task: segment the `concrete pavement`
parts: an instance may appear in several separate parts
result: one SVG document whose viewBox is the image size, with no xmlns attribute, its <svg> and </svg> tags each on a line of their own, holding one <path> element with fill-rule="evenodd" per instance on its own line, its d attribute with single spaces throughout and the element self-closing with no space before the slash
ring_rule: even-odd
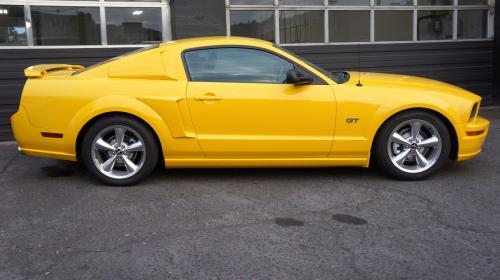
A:
<svg viewBox="0 0 500 280">
<path fill-rule="evenodd" d="M 0 144 L 0 279 L 402 279 L 500 279 L 500 109 L 493 109 L 481 113 L 493 122 L 483 154 L 476 159 L 462 163 L 450 162 L 443 171 L 426 181 L 414 182 L 395 181 L 382 176 L 374 169 L 338 168 L 312 169 L 215 169 L 160 170 L 141 185 L 127 188 L 104 187 L 95 181 L 78 164 L 19 155 L 12 144 Z"/>
</svg>

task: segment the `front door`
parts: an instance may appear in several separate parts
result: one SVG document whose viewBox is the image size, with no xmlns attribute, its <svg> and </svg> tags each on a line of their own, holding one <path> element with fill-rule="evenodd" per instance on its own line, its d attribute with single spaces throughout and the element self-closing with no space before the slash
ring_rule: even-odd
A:
<svg viewBox="0 0 500 280">
<path fill-rule="evenodd" d="M 205 155 L 210 158 L 284 158 L 307 157 L 327 157 L 333 141 L 335 112 L 335 100 L 331 87 L 320 80 L 308 85 L 300 85 L 286 84 L 286 73 L 297 66 L 283 58 L 263 50 L 240 47 L 222 47 L 193 50 L 186 52 L 184 57 L 190 78 L 187 88 L 187 96 L 189 108 L 200 145 Z"/>
</svg>

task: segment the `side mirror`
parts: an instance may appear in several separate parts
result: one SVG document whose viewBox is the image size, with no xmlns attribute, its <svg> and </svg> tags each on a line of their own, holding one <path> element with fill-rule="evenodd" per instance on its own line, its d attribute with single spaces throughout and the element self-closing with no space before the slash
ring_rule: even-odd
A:
<svg viewBox="0 0 500 280">
<path fill-rule="evenodd" d="M 286 79 L 287 84 L 302 85 L 310 84 L 313 83 L 313 78 L 305 75 L 303 72 L 292 69 L 287 72 L 287 81 Z"/>
</svg>

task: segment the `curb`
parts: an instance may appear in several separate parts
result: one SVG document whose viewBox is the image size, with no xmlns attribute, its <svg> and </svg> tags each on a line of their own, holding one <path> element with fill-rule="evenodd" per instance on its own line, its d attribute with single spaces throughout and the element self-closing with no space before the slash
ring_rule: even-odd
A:
<svg viewBox="0 0 500 280">
<path fill-rule="evenodd" d="M 486 107 L 481 107 L 480 110 L 483 111 L 499 110 L 500 108 L 500 106 L 488 106 Z"/>
<path fill-rule="evenodd" d="M 18 144 L 14 141 L 3 141 L 5 142 L 0 141 L 0 146 L 11 146 L 16 145 Z"/>
</svg>

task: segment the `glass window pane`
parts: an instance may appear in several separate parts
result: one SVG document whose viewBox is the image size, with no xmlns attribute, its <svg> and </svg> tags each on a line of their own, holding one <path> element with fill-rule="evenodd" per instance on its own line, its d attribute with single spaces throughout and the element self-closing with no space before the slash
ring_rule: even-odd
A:
<svg viewBox="0 0 500 280">
<path fill-rule="evenodd" d="M 279 0 L 279 4 L 282 5 L 299 5 L 303 6 L 320 5 L 324 5 L 324 4 L 323 0 Z"/>
<path fill-rule="evenodd" d="M 274 0 L 230 0 L 230 4 L 233 5 L 274 5 Z"/>
<path fill-rule="evenodd" d="M 192 81 L 217 82 L 261 83 L 275 83 L 282 84 L 286 82 L 288 71 L 294 69 L 294 65 L 286 60 L 267 52 L 253 49 L 239 48 L 217 48 L 215 49 L 209 49 L 190 51 L 186 52 L 185 57 L 187 67 Z"/>
<path fill-rule="evenodd" d="M 413 4 L 413 0 L 376 0 L 375 3 L 375 5 L 380 6 L 412 6 Z"/>
<path fill-rule="evenodd" d="M 329 5 L 344 6 L 370 6 L 370 0 L 329 0 Z"/>
<path fill-rule="evenodd" d="M 231 35 L 234 36 L 252 37 L 274 42 L 275 36 L 274 32 L 275 28 L 274 24 L 274 11 L 231 11 L 230 17 L 231 23 Z"/>
<path fill-rule="evenodd" d="M 324 43 L 324 15 L 323 11 L 280 11 L 280 43 Z"/>
<path fill-rule="evenodd" d="M 466 39 L 487 38 L 487 28 L 488 10 L 458 10 L 458 39 Z"/>
<path fill-rule="evenodd" d="M 413 11 L 400 11 L 395 10 L 391 11 L 375 11 L 375 41 L 411 41 L 413 38 Z"/>
<path fill-rule="evenodd" d="M 0 5 L 0 46 L 16 46 L 27 45 L 26 34 L 26 30 L 24 16 L 24 7 L 22 6 Z"/>
<path fill-rule="evenodd" d="M 365 42 L 370 41 L 370 11 L 351 11 L 339 10 L 337 11 L 329 11 L 329 22 L 330 42 Z"/>
<path fill-rule="evenodd" d="M 442 10 L 440 11 L 432 11 L 422 10 L 418 12 L 418 40 L 449 40 L 453 39 L 453 11 Z"/>
<path fill-rule="evenodd" d="M 461 5 L 486 5 L 488 4 L 488 0 L 458 0 L 458 4 Z"/>
<path fill-rule="evenodd" d="M 453 5 L 453 0 L 418 0 L 418 5 L 421 6 L 439 6 L 439 5 L 443 6 L 448 5 Z"/>
<path fill-rule="evenodd" d="M 40 46 L 47 45 L 97 45 L 101 44 L 100 31 L 100 21 L 99 8 L 95 7 L 81 7 L 35 6 L 31 6 L 33 37 L 34 45 Z"/>
<path fill-rule="evenodd" d="M 148 44 L 162 41 L 162 25 L 161 8 L 147 8 L 143 7 L 129 8 L 108 8 L 106 10 L 107 34 L 108 44 Z"/>
</svg>

